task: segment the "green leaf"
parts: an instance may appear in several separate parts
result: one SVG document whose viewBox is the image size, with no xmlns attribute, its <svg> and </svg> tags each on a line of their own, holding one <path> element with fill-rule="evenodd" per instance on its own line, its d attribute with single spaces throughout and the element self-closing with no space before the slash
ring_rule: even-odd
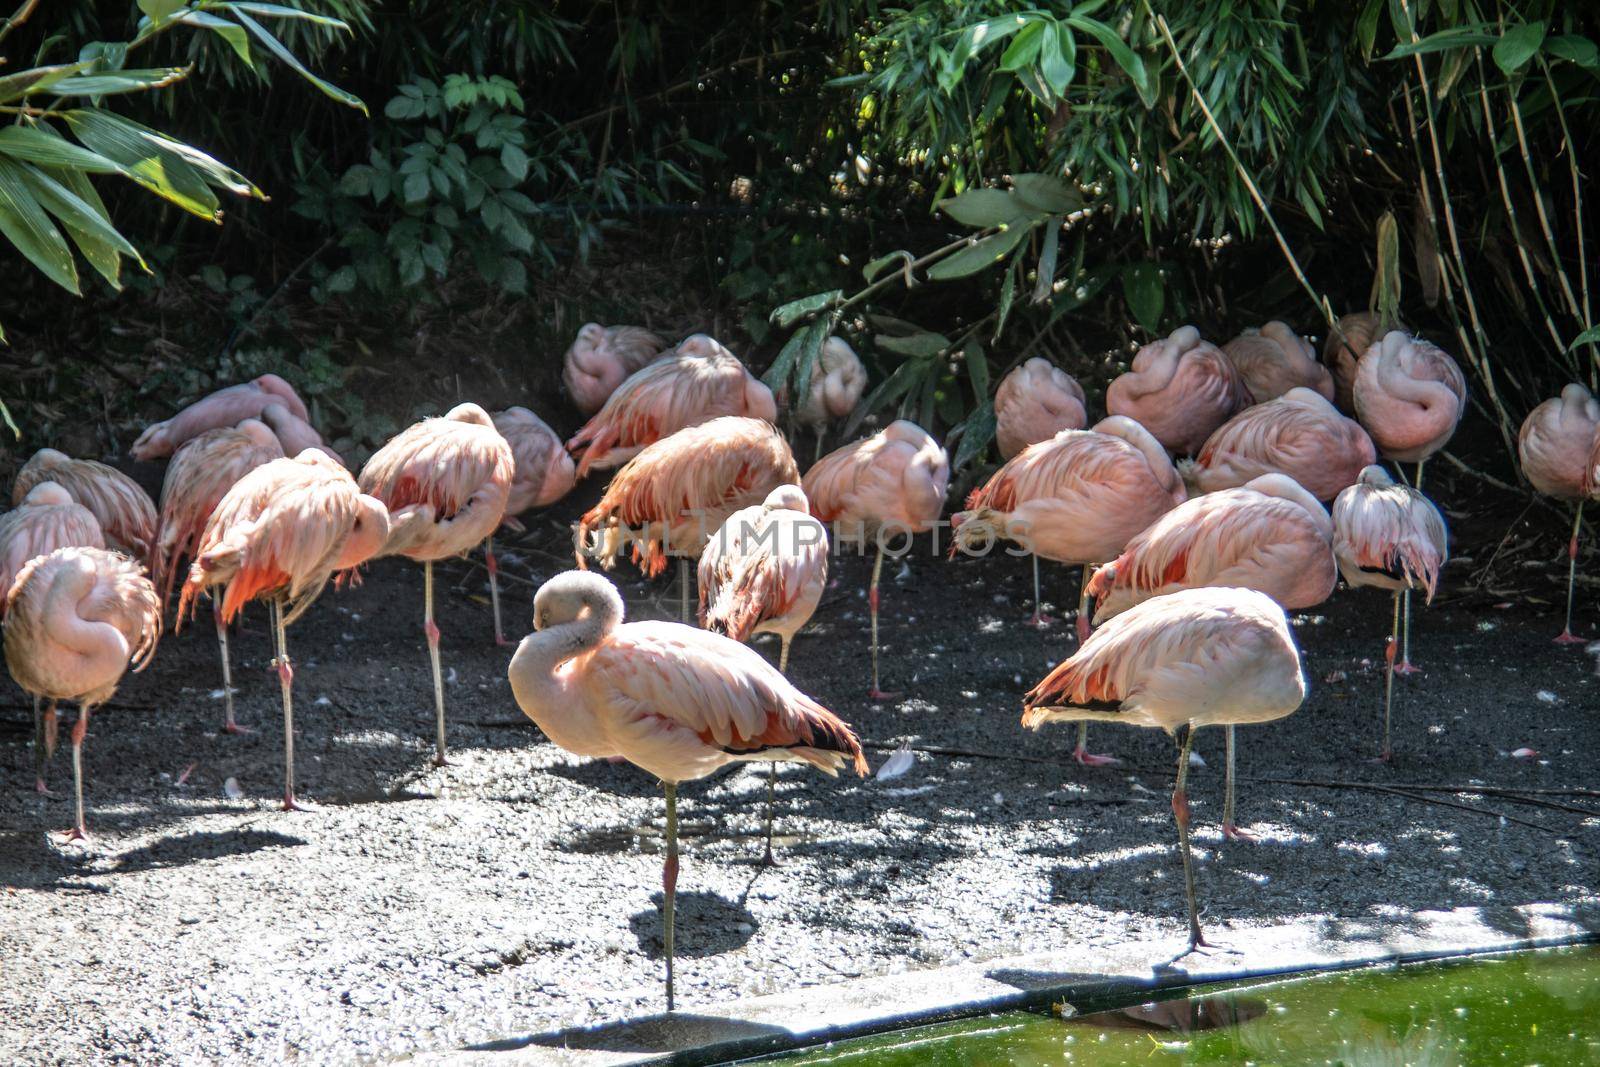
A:
<svg viewBox="0 0 1600 1067">
<path fill-rule="evenodd" d="M 121 289 L 120 277 L 121 257 L 128 253 L 148 272 L 149 268 L 135 250 L 122 248 L 128 244 L 114 229 L 116 240 L 103 240 L 90 231 L 81 231 L 63 220 L 68 233 L 87 262 L 116 289 Z M 48 172 L 109 226 L 109 213 L 86 175 L 77 170 L 61 169 Z"/>
<path fill-rule="evenodd" d="M 55 133 L 48 124 L 36 126 L 11 125 L 0 128 L 0 155 L 41 165 L 68 167 L 92 173 L 122 173 L 123 169 L 120 165 L 98 154 L 69 141 Z"/>
<path fill-rule="evenodd" d="M 970 189 L 956 197 L 937 201 L 935 206 L 956 221 L 973 228 L 987 228 L 1003 224 L 1026 214 L 1026 208 L 1017 198 L 1005 191 L 992 188 Z"/>
<path fill-rule="evenodd" d="M 1034 226 L 1027 224 L 1015 224 L 1000 232 L 984 238 L 934 264 L 928 271 L 928 277 L 933 280 L 947 280 L 969 276 L 990 267 L 1012 251 L 1032 230 Z"/>
<path fill-rule="evenodd" d="M 800 298 L 782 305 L 772 311 L 768 320 L 781 329 L 788 329 L 801 319 L 812 313 L 828 307 L 843 295 L 841 289 L 835 289 Z"/>
<path fill-rule="evenodd" d="M 348 24 L 342 20 L 318 14 L 311 11 L 274 4 L 250 2 L 236 2 L 215 5 L 220 8 L 248 12 L 255 15 L 270 18 L 286 18 L 307 21 L 331 28 L 352 32 Z"/>
<path fill-rule="evenodd" d="M 1368 4 L 1356 22 L 1356 36 L 1364 60 L 1370 61 L 1375 46 L 1377 27 L 1382 12 L 1383 0 L 1368 0 Z"/>
<path fill-rule="evenodd" d="M 1143 61 L 1112 28 L 1096 20 L 1071 15 L 1066 21 L 1073 29 L 1096 38 L 1107 50 L 1118 65 L 1128 76 L 1146 108 L 1153 108 L 1157 100 L 1156 88 Z"/>
<path fill-rule="evenodd" d="M 33 90 L 30 94 L 46 91 L 58 96 L 97 96 L 146 91 L 164 87 L 182 80 L 190 74 L 190 68 L 171 67 L 140 70 L 129 70 L 69 77 L 56 82 L 45 90 Z"/>
<path fill-rule="evenodd" d="M 972 338 L 964 347 L 963 355 L 969 379 L 972 384 L 974 396 L 980 400 L 988 398 L 990 390 L 990 377 L 988 361 L 982 345 Z"/>
<path fill-rule="evenodd" d="M 962 425 L 959 443 L 954 460 L 954 466 L 960 470 L 983 453 L 996 436 L 997 420 L 992 400 L 986 400 L 972 411 Z"/>
<path fill-rule="evenodd" d="M 1060 216 L 1053 216 L 1046 221 L 1044 240 L 1037 268 L 1037 278 L 1031 301 L 1036 305 L 1045 303 L 1053 291 L 1053 283 L 1059 255 L 1059 242 L 1063 221 Z"/>
<path fill-rule="evenodd" d="M 952 342 L 944 335 L 927 331 L 920 331 L 906 336 L 877 336 L 876 341 L 877 347 L 895 353 L 915 357 L 926 357 L 936 355 L 948 349 Z"/>
<path fill-rule="evenodd" d="M 2 400 L 0 400 L 0 418 L 4 423 L 12 432 L 15 438 L 20 441 L 21 437 L 20 431 L 14 421 L 8 408 Z M 5 335 L 2 327 L 0 330 L 0 343 L 5 343 Z"/>
<path fill-rule="evenodd" d="M 75 263 L 66 240 L 31 193 L 21 175 L 21 166 L 8 160 L 0 160 L 0 230 L 16 249 L 51 280 L 75 295 L 81 295 Z"/>
<path fill-rule="evenodd" d="M 1564 35 L 1548 38 L 1545 42 L 1545 50 L 1551 55 L 1570 61 L 1586 68 L 1593 69 L 1600 65 L 1600 50 L 1593 41 L 1586 37 L 1578 35 Z"/>
<path fill-rule="evenodd" d="M 501 165 L 512 178 L 519 182 L 526 179 L 529 166 L 529 158 L 521 147 L 512 143 L 508 142 L 502 146 L 500 154 Z"/>
<path fill-rule="evenodd" d="M 1039 53 L 1039 68 L 1044 81 L 1058 97 L 1064 95 L 1075 73 L 1076 45 L 1070 28 L 1064 24 L 1055 24 L 1045 36 Z"/>
<path fill-rule="evenodd" d="M 1006 271 L 1003 279 L 997 311 L 996 323 L 991 340 L 998 340 L 1004 329 L 1015 299 L 1017 268 L 1016 257 Z"/>
<path fill-rule="evenodd" d="M 50 175 L 28 166 L 17 166 L 17 170 L 33 195 L 44 208 L 59 220 L 80 247 L 87 243 L 93 251 L 84 253 L 93 266 L 115 286 L 120 289 L 120 267 L 115 257 L 123 254 L 135 259 L 148 269 L 136 250 L 112 225 L 102 203 L 87 201 Z"/>
<path fill-rule="evenodd" d="M 154 22 L 159 22 L 170 17 L 176 12 L 185 7 L 186 0 L 137 0 L 137 7 Z"/>
<path fill-rule="evenodd" d="M 1024 173 L 1014 175 L 1012 179 L 1016 196 L 1033 212 L 1061 215 L 1071 214 L 1084 206 L 1083 196 L 1076 187 L 1064 178 L 1042 173 Z"/>
<path fill-rule="evenodd" d="M 821 338 L 825 339 L 829 329 L 829 322 L 824 319 L 811 322 L 791 335 L 768 370 L 762 377 L 762 381 L 771 389 L 778 390 L 786 384 L 793 368 L 800 356 L 810 345 L 810 337 L 820 331 Z M 818 340 L 816 344 L 819 349 L 822 341 Z"/>
<path fill-rule="evenodd" d="M 253 70 L 254 64 L 245 30 L 237 24 L 202 11 L 190 10 L 178 16 L 177 21 L 184 24 L 210 30 L 221 36 L 243 62 Z"/>
<path fill-rule="evenodd" d="M 74 75 L 91 66 L 90 62 L 86 61 L 54 66 L 39 67 L 0 77 L 0 103 L 6 103 L 21 98 L 30 92 L 40 91 L 65 78 Z"/>
<path fill-rule="evenodd" d="M 1141 261 L 1130 265 L 1123 272 L 1124 294 L 1131 312 L 1142 327 L 1153 334 L 1158 332 L 1165 299 L 1164 285 L 1158 265 L 1148 261 Z"/>
<path fill-rule="evenodd" d="M 1500 39 L 1497 34 L 1489 32 L 1495 25 L 1491 23 L 1481 22 L 1447 29 L 1412 42 L 1401 43 L 1381 58 L 1386 61 L 1402 59 L 1414 55 L 1494 44 Z"/>
<path fill-rule="evenodd" d="M 419 203 L 427 199 L 430 185 L 426 170 L 412 173 L 407 176 L 402 188 L 403 200 L 409 204 Z"/>
<path fill-rule="evenodd" d="M 1001 70 L 1014 72 L 1032 64 L 1038 55 L 1043 43 L 1048 24 L 1041 20 L 1033 20 L 1021 29 L 1003 54 L 999 64 Z"/>
<path fill-rule="evenodd" d="M 233 13 L 240 23 L 273 54 L 329 97 L 345 105 L 361 111 L 363 115 L 369 115 L 366 105 L 356 96 L 322 79 L 311 72 L 274 36 L 246 13 L 246 9 L 271 8 L 276 5 L 236 4 L 221 5 Z M 310 20 L 337 23 L 337 20 L 325 20 L 318 17 Z M 305 12 L 295 12 L 297 17 L 307 17 Z M 296 9 L 282 9 L 287 12 Z"/>
<path fill-rule="evenodd" d="M 1600 343 L 1600 326 L 1591 326 L 1575 337 L 1568 347 L 1569 352 L 1576 350 L 1579 346 Z"/>
<path fill-rule="evenodd" d="M 898 250 L 873 260 L 864 267 L 862 272 L 865 280 L 870 283 L 876 279 L 885 269 L 898 260 L 909 266 L 914 260 L 911 254 L 904 250 Z"/>
<path fill-rule="evenodd" d="M 115 115 L 91 109 L 79 109 L 62 114 L 78 139 L 88 148 L 122 166 L 128 177 L 156 194 L 201 217 L 220 222 L 219 202 L 198 171 L 179 156 L 143 135 L 142 128 Z"/>
<path fill-rule="evenodd" d="M 1546 34 L 1546 25 L 1542 20 L 1519 24 L 1506 31 L 1494 46 L 1492 52 L 1494 60 L 1503 72 L 1511 75 L 1525 66 L 1540 49 Z"/>
<path fill-rule="evenodd" d="M 814 373 L 821 351 L 832 331 L 835 324 L 831 316 L 812 322 L 808 327 L 820 327 L 816 329 L 807 328 L 803 349 L 799 354 L 795 376 L 795 397 L 803 398 L 808 395 Z"/>
</svg>

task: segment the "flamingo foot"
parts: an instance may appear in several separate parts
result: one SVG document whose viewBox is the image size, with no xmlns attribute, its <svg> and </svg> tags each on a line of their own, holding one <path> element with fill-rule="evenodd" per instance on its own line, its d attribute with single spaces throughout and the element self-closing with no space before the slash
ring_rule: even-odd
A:
<svg viewBox="0 0 1600 1067">
<path fill-rule="evenodd" d="M 1226 839 L 1250 843 L 1259 843 L 1260 837 L 1231 823 L 1224 822 L 1222 826 L 1223 833 Z"/>
<path fill-rule="evenodd" d="M 1042 629 L 1047 628 L 1059 620 L 1047 614 L 1042 613 L 1036 610 L 1029 622 L 1029 625 L 1035 628 Z"/>
<path fill-rule="evenodd" d="M 901 692 L 890 692 L 875 688 L 870 688 L 867 695 L 869 700 L 876 701 L 892 701 L 900 699 L 904 694 Z"/>
<path fill-rule="evenodd" d="M 1408 660 L 1404 659 L 1394 665 L 1393 670 L 1396 675 L 1406 676 L 1416 673 L 1420 673 L 1422 669 Z"/>
<path fill-rule="evenodd" d="M 1114 756 L 1094 754 L 1090 753 L 1080 746 L 1073 751 L 1073 759 L 1081 765 L 1090 767 L 1113 766 L 1120 764 L 1120 760 Z"/>
<path fill-rule="evenodd" d="M 35 783 L 34 788 L 37 793 L 42 796 L 53 798 L 58 795 L 48 788 L 43 777 L 37 777 Z"/>
<path fill-rule="evenodd" d="M 770 845 L 767 845 L 763 856 L 759 864 L 764 867 L 776 867 L 778 863 Z"/>
<path fill-rule="evenodd" d="M 84 826 L 76 826 L 70 829 L 60 832 L 61 844 L 68 844 L 78 842 L 86 844 L 91 843 L 91 838 Z"/>
<path fill-rule="evenodd" d="M 1587 639 L 1572 634 L 1569 629 L 1564 629 L 1562 633 L 1553 639 L 1553 643 L 1560 645 L 1585 644 Z"/>
<path fill-rule="evenodd" d="M 316 809 L 300 804 L 295 794 L 291 791 L 286 791 L 283 799 L 282 806 L 282 811 L 309 812 Z"/>
<path fill-rule="evenodd" d="M 505 647 L 510 646 L 516 643 L 504 637 L 503 635 L 497 634 L 495 640 L 495 644 L 500 647 Z"/>
<path fill-rule="evenodd" d="M 225 723 L 221 729 L 225 733 L 235 735 L 248 735 L 257 732 L 252 728 L 247 727 L 234 722 Z"/>
<path fill-rule="evenodd" d="M 439 768 L 447 767 L 452 765 L 448 759 L 443 756 L 435 755 L 430 762 L 432 767 Z"/>
</svg>

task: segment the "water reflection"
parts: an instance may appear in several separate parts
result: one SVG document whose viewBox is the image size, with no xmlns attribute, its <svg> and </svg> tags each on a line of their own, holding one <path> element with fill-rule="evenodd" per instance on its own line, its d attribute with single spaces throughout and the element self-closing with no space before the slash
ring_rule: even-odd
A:
<svg viewBox="0 0 1600 1067">
<path fill-rule="evenodd" d="M 1224 995 L 1152 1002 L 1129 1007 L 1063 1018 L 1069 1025 L 1114 1030 L 1135 1030 L 1188 1035 L 1200 1032 L 1236 1027 L 1264 1015 L 1268 1009 L 1265 1001 L 1249 997 Z"/>
</svg>

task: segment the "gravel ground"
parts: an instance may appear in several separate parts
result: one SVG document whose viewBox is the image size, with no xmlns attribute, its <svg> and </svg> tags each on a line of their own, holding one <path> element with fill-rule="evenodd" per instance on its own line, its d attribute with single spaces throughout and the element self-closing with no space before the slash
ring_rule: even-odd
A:
<svg viewBox="0 0 1600 1067">
<path fill-rule="evenodd" d="M 454 765 L 429 769 L 432 713 L 418 566 L 390 559 L 372 567 L 359 589 L 327 594 L 289 634 L 297 665 L 298 771 L 314 812 L 280 813 L 281 728 L 264 611 L 253 609 L 233 643 L 240 718 L 259 732 L 225 736 L 210 625 L 165 638 L 154 664 L 95 716 L 86 750 L 91 844 L 65 847 L 47 832 L 71 824 L 70 761 L 57 757 L 52 800 L 32 792 L 28 709 L 15 687 L 0 697 L 0 872 L 5 920 L 0 929 L 0 1061 L 26 1063 L 364 1060 L 659 1010 L 659 789 L 635 768 L 568 758 L 516 711 L 504 675 L 509 650 L 494 646 L 481 565 L 448 563 L 440 607 Z M 1173 747 L 1160 734 L 1095 726 L 1091 746 L 1125 758 L 1122 767 L 1086 770 L 1068 762 L 1072 729 L 1020 730 L 1020 694 L 1073 646 L 1067 621 L 1041 632 L 1023 626 L 1032 589 L 1025 559 L 948 562 L 923 554 L 885 569 L 885 686 L 906 691 L 901 703 L 865 704 L 868 559 L 845 558 L 813 626 L 795 643 L 794 680 L 858 726 L 876 767 L 903 740 L 930 749 L 898 780 L 833 780 L 789 766 L 780 773 L 780 865 L 758 865 L 765 769 L 740 767 L 683 789 L 685 853 L 679 912 L 679 1007 L 704 1009 L 740 996 L 1050 948 L 1093 954 L 1132 935 L 1181 937 L 1182 898 L 1167 799 Z M 1241 731 L 1242 775 L 1365 783 L 1481 783 L 1520 788 L 1594 787 L 1600 690 L 1591 656 L 1551 644 L 1558 611 L 1459 596 L 1467 566 L 1451 568 L 1442 604 L 1420 614 L 1412 651 L 1426 673 L 1397 681 L 1397 761 L 1374 766 L 1387 597 L 1342 590 L 1324 612 L 1296 619 L 1313 695 L 1291 720 Z M 1594 899 L 1597 816 L 1485 797 L 1436 796 L 1509 815 L 1507 820 L 1384 792 L 1244 781 L 1240 816 L 1261 844 L 1220 843 L 1221 731 L 1206 731 L 1194 783 L 1202 896 L 1221 941 L 1247 941 L 1255 927 L 1389 915 L 1402 926 L 1410 909 Z M 571 504 L 504 548 L 509 631 L 525 631 L 533 585 L 560 568 Z M 633 618 L 674 615 L 676 586 L 643 584 L 625 570 L 621 582 Z M 1047 564 L 1047 599 L 1075 602 L 1076 576 Z M 1555 560 L 1538 564 L 1541 596 L 1555 588 Z M 1593 638 L 1596 612 L 1587 605 L 1580 631 Z"/>
</svg>

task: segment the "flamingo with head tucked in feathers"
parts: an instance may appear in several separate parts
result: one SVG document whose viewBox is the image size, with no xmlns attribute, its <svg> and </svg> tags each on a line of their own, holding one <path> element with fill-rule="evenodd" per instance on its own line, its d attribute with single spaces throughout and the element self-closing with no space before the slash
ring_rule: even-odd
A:
<svg viewBox="0 0 1600 1067">
<path fill-rule="evenodd" d="M 1382 338 L 1379 315 L 1371 310 L 1346 314 L 1339 318 L 1324 342 L 1323 363 L 1328 367 L 1334 382 L 1334 400 L 1341 411 L 1354 415 L 1353 389 L 1359 361 L 1374 341 Z"/>
<path fill-rule="evenodd" d="M 148 461 L 171 455 L 188 440 L 208 430 L 235 426 L 246 418 L 261 418 L 268 407 L 278 405 L 309 429 L 309 413 L 304 403 L 289 383 L 275 374 L 264 374 L 248 382 L 220 389 L 189 405 L 171 418 L 148 427 L 135 442 L 129 452 L 135 460 Z"/>
<path fill-rule="evenodd" d="M 644 327 L 624 325 L 606 327 L 592 322 L 582 326 L 564 358 L 562 379 L 569 397 L 582 414 L 591 415 L 598 411 L 621 383 L 628 377 L 657 359 L 668 346 L 662 338 Z"/>
<path fill-rule="evenodd" d="M 47 481 L 54 482 L 67 491 L 73 499 L 94 514 L 108 547 L 122 551 L 143 563 L 148 561 L 155 543 L 157 520 L 156 509 L 148 494 L 127 475 L 101 462 L 71 458 L 54 449 L 42 448 L 35 453 L 18 473 L 13 487 L 12 504 L 17 506 L 37 484 Z"/>
<path fill-rule="evenodd" d="M 1600 435 L 1600 403 L 1579 383 L 1565 385 L 1560 396 L 1544 401 L 1529 414 L 1519 430 L 1518 449 L 1523 473 L 1537 492 L 1574 504 L 1574 520 L 1568 545 L 1569 571 L 1565 628 L 1555 640 L 1558 644 L 1583 643 L 1584 639 L 1571 633 L 1576 563 L 1585 501 L 1600 497 L 1593 484 L 1586 484 L 1591 448 Z"/>
<path fill-rule="evenodd" d="M 995 392 L 996 444 L 1002 458 L 1008 460 L 1027 446 L 1047 440 L 1063 430 L 1082 430 L 1088 423 L 1084 390 L 1075 379 L 1042 357 L 1033 357 L 1012 370 L 1001 382 Z"/>
<path fill-rule="evenodd" d="M 1294 387 L 1280 397 L 1245 409 L 1216 430 L 1208 439 L 1194 460 L 1179 461 L 1178 468 L 1191 489 L 1202 494 L 1243 485 L 1264 474 L 1276 472 L 1288 475 L 1319 500 L 1330 501 L 1345 487 L 1354 483 L 1362 469 L 1377 459 L 1373 443 L 1359 423 L 1340 414 L 1328 400 L 1310 388 Z"/>
<path fill-rule="evenodd" d="M 1202 339 L 1196 326 L 1183 326 L 1164 339 L 1143 346 L 1134 357 L 1129 371 L 1116 378 L 1106 390 L 1107 414 L 1126 416 L 1143 425 L 1166 449 L 1178 454 L 1191 454 L 1198 450 L 1213 431 L 1253 401 L 1233 364 L 1217 347 Z"/>
<path fill-rule="evenodd" d="M 830 336 L 823 344 L 806 393 L 795 409 L 795 421 L 813 430 L 819 457 L 824 434 L 829 423 L 849 416 L 859 402 L 867 384 L 867 372 L 854 350 L 842 337 Z"/>
<path fill-rule="evenodd" d="M 1272 320 L 1258 330 L 1247 330 L 1221 346 L 1222 351 L 1237 370 L 1244 385 L 1256 403 L 1264 403 L 1284 395 L 1294 388 L 1304 387 L 1316 392 L 1331 403 L 1335 396 L 1334 380 L 1328 369 L 1317 361 L 1312 345 L 1282 321 Z"/>
</svg>

